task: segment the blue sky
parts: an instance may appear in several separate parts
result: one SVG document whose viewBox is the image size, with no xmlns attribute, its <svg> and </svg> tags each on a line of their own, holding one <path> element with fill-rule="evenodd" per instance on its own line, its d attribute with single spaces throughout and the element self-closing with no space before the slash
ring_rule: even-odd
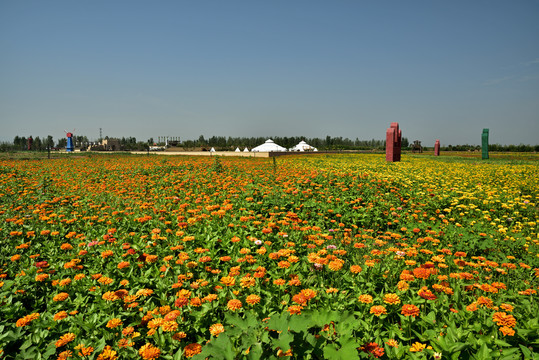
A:
<svg viewBox="0 0 539 360">
<path fill-rule="evenodd" d="M 110 137 L 135 136 L 139 141 L 160 136 L 178 136 L 182 139 L 195 139 L 200 136 L 300 136 L 324 138 L 328 135 L 364 139 L 383 139 L 391 122 L 398 121 L 404 136 L 430 146 L 439 138 L 442 144 L 480 144 L 482 128 L 490 128 L 490 143 L 511 144 L 539 144 L 539 1 L 325 1 L 312 0 L 238 1 L 29 1 L 2 0 L 0 9 L 0 140 L 11 141 L 15 135 L 64 137 L 64 129 L 97 140 L 100 127 Z"/>
</svg>

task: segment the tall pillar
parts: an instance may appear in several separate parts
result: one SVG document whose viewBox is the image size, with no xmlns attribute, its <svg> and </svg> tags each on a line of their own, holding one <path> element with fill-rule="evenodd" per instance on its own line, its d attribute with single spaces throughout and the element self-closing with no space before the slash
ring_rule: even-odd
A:
<svg viewBox="0 0 539 360">
<path fill-rule="evenodd" d="M 437 139 L 435 143 L 434 152 L 435 152 L 435 156 L 439 156 L 440 154 L 440 141 Z"/>
<path fill-rule="evenodd" d="M 397 122 L 393 122 L 387 130 L 386 133 L 386 161 L 391 162 L 395 162 L 400 161 L 401 157 L 401 143 L 402 133 Z"/>
<path fill-rule="evenodd" d="M 482 159 L 488 159 L 489 157 L 488 151 L 489 129 L 483 129 L 482 138 Z"/>
</svg>

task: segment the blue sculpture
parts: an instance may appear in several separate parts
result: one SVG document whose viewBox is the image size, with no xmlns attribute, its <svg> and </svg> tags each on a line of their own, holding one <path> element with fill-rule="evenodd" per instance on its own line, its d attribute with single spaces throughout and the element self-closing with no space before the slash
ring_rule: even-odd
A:
<svg viewBox="0 0 539 360">
<path fill-rule="evenodd" d="M 73 152 L 74 150 L 74 146 L 72 136 L 73 138 L 73 134 L 70 132 L 68 132 L 66 133 L 67 137 L 67 142 L 66 151 L 69 152 Z"/>
</svg>

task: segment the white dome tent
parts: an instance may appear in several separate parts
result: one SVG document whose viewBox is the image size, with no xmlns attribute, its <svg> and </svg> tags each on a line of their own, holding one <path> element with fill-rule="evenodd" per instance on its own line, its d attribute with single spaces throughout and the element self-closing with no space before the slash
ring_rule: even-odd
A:
<svg viewBox="0 0 539 360">
<path fill-rule="evenodd" d="M 240 149 L 237 147 L 235 150 L 235 152 L 240 152 Z"/>
<path fill-rule="evenodd" d="M 319 151 L 314 147 L 313 147 L 302 140 L 297 145 L 292 148 L 288 149 L 291 151 L 302 151 L 300 152 L 307 151 Z"/>
<path fill-rule="evenodd" d="M 246 146 L 245 149 L 244 148 L 243 152 L 249 152 L 249 150 Z"/>
<path fill-rule="evenodd" d="M 265 141 L 265 143 L 256 147 L 251 150 L 253 152 L 279 152 L 288 151 L 283 147 L 275 143 L 272 139 L 269 139 Z"/>
</svg>

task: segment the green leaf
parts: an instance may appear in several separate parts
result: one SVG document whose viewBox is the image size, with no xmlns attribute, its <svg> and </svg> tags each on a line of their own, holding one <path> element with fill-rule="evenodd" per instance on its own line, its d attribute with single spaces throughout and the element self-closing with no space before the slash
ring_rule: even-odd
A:
<svg viewBox="0 0 539 360">
<path fill-rule="evenodd" d="M 359 346 L 355 341 L 351 340 L 343 344 L 341 341 L 342 346 L 338 351 L 338 352 L 342 359 L 354 359 L 358 357 L 358 351 L 357 349 Z"/>
<path fill-rule="evenodd" d="M 469 344 L 457 342 L 449 348 L 449 351 L 452 352 L 459 352 L 466 348 L 470 346 Z"/>
<path fill-rule="evenodd" d="M 282 314 L 278 315 L 277 314 L 272 316 L 268 322 L 268 328 L 276 331 L 287 332 L 288 330 L 289 321 L 288 320 L 286 314 Z"/>
<path fill-rule="evenodd" d="M 234 360 L 234 354 L 232 350 L 233 348 L 232 344 L 227 336 L 223 332 L 215 339 L 213 339 L 205 346 L 216 359 Z"/>
<path fill-rule="evenodd" d="M 495 345 L 496 344 L 503 347 L 511 347 L 511 344 L 508 343 L 502 340 L 498 339 L 496 339 L 495 341 Z"/>
<path fill-rule="evenodd" d="M 32 345 L 32 341 L 30 337 L 29 339 L 28 339 L 21 345 L 20 350 L 25 350 L 31 346 Z"/>
<path fill-rule="evenodd" d="M 480 348 L 476 355 L 476 359 L 490 359 L 490 355 L 491 351 L 486 344 L 483 344 Z"/>
<path fill-rule="evenodd" d="M 305 332 L 308 328 L 312 326 L 312 322 L 310 316 L 298 315 L 291 317 L 289 325 L 291 331 L 298 332 Z"/>
<path fill-rule="evenodd" d="M 279 348 L 284 352 L 288 351 L 291 348 L 290 343 L 294 340 L 293 335 L 288 332 L 283 332 L 275 342 L 274 340 L 274 346 Z"/>
<path fill-rule="evenodd" d="M 519 349 L 515 347 L 509 349 L 505 349 L 502 351 L 502 355 L 505 357 L 519 358 L 521 357 L 516 355 L 517 351 L 520 355 Z"/>
<path fill-rule="evenodd" d="M 51 343 L 47 348 L 45 352 L 42 355 L 45 360 L 49 358 L 51 355 L 55 354 L 56 350 L 56 347 L 54 343 Z"/>
<path fill-rule="evenodd" d="M 174 360 L 181 360 L 182 355 L 183 351 L 182 347 L 181 349 L 180 347 L 177 352 L 174 354 L 173 359 Z"/>
<path fill-rule="evenodd" d="M 339 355 L 338 354 L 336 346 L 333 344 L 328 344 L 328 345 L 324 347 L 323 351 L 324 355 L 324 358 L 329 359 L 336 359 L 334 360 L 340 359 Z"/>
<path fill-rule="evenodd" d="M 524 346 L 519 344 L 519 346 L 523 354 L 525 359 L 528 359 L 532 358 L 532 352 L 528 348 Z"/>
<path fill-rule="evenodd" d="M 249 350 L 249 352 L 247 355 L 247 359 L 252 360 L 257 360 L 262 358 L 263 352 L 262 346 L 261 343 L 254 343 Z"/>
</svg>

